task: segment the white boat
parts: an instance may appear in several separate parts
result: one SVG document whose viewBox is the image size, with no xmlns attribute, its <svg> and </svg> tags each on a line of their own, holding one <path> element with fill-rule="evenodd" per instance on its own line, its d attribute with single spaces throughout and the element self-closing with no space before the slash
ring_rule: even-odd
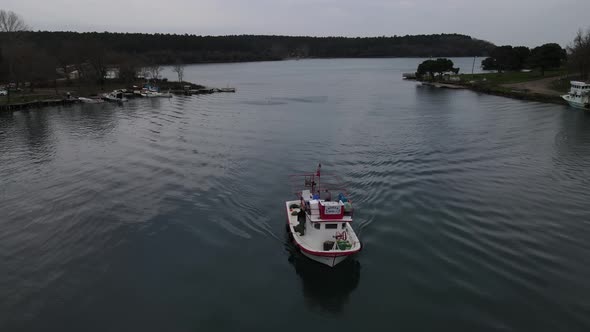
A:
<svg viewBox="0 0 590 332">
<path fill-rule="evenodd" d="M 78 100 L 84 103 L 94 104 L 99 103 L 104 103 L 104 99 L 94 98 L 78 97 Z"/>
<path fill-rule="evenodd" d="M 590 84 L 584 82 L 576 81 L 570 81 L 571 86 L 570 90 L 568 94 L 562 96 L 563 99 L 567 101 L 569 105 L 575 108 L 590 110 L 590 100 L 589 102 L 590 94 Z"/>
<path fill-rule="evenodd" d="M 333 182 L 326 182 L 327 178 L 334 180 L 334 176 L 320 176 L 320 165 L 315 173 L 290 176 L 293 182 L 300 180 L 303 184 L 302 189 L 297 189 L 296 194 L 299 199 L 286 202 L 287 220 L 287 227 L 292 237 L 294 243 L 300 250 L 302 254 L 313 260 L 333 267 L 347 258 L 359 252 L 362 247 L 361 243 L 351 225 L 353 218 L 352 204 L 345 189 L 340 185 Z M 333 200 L 331 195 L 337 193 L 337 197 Z M 298 188 L 298 184 L 292 183 Z"/>
<path fill-rule="evenodd" d="M 153 91 L 146 90 L 144 91 L 143 91 L 139 94 L 143 97 L 150 98 L 171 98 L 172 96 L 173 95 L 169 92 L 164 93 Z"/>
<path fill-rule="evenodd" d="M 171 98 L 172 96 L 173 95 L 169 91 L 165 93 L 160 92 L 160 91 L 159 87 L 146 83 L 148 84 L 144 84 L 143 88 L 139 91 L 135 90 L 134 93 L 147 98 Z"/>
<path fill-rule="evenodd" d="M 234 88 L 228 87 L 224 87 L 226 88 L 216 88 L 215 90 L 218 92 L 236 92 L 236 89 Z"/>
<path fill-rule="evenodd" d="M 113 102 L 126 102 L 129 100 L 128 99 L 124 97 L 124 93 L 121 91 L 116 90 L 110 93 L 107 93 L 103 95 L 103 99 Z"/>
</svg>

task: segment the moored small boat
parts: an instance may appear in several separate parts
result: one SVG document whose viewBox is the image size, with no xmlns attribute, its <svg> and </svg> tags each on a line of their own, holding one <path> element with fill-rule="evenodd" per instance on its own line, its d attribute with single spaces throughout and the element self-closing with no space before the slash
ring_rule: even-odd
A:
<svg viewBox="0 0 590 332">
<path fill-rule="evenodd" d="M 576 81 L 570 81 L 571 87 L 569 93 L 565 95 L 562 95 L 562 97 L 571 107 L 588 110 L 590 109 L 590 84 L 584 82 Z"/>
<path fill-rule="evenodd" d="M 173 95 L 169 91 L 164 93 L 160 92 L 160 88 L 156 86 L 149 84 L 145 84 L 142 89 L 138 91 L 134 91 L 135 94 L 139 94 L 140 96 L 148 98 L 171 98 L 172 96 Z"/>
<path fill-rule="evenodd" d="M 100 103 L 104 103 L 104 100 L 99 98 L 94 98 L 78 97 L 78 100 L 84 103 L 93 104 Z"/>
<path fill-rule="evenodd" d="M 173 95 L 169 92 L 164 93 L 152 91 L 143 91 L 139 94 L 143 97 L 150 98 L 171 98 L 172 96 Z"/>
<path fill-rule="evenodd" d="M 124 92 L 119 90 L 116 90 L 110 93 L 107 93 L 103 95 L 103 99 L 108 101 L 115 102 L 126 102 L 129 100 L 124 96 Z"/>
<path fill-rule="evenodd" d="M 216 92 L 236 92 L 236 89 L 231 87 L 226 87 L 222 88 L 215 88 Z"/>
<path fill-rule="evenodd" d="M 287 220 L 287 227 L 292 236 L 293 241 L 304 255 L 315 261 L 325 264 L 332 267 L 360 251 L 362 246 L 360 241 L 351 226 L 353 214 L 352 204 L 345 189 L 340 185 L 333 182 L 328 183 L 326 174 L 322 177 L 320 171 L 321 166 L 318 166 L 318 172 L 291 176 L 292 181 L 302 180 L 303 184 L 302 189 L 297 189 L 296 194 L 299 199 L 286 202 Z M 332 200 L 332 194 L 338 193 L 336 199 Z"/>
</svg>

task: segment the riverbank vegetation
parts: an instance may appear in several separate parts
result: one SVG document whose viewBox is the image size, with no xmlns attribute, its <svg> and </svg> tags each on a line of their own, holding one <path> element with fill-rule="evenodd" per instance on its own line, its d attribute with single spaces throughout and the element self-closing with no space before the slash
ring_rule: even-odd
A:
<svg viewBox="0 0 590 332">
<path fill-rule="evenodd" d="M 581 79 L 586 80 L 590 78 L 590 27 L 585 33 L 581 30 L 579 30 L 572 43 L 568 48 L 568 59 L 569 59 L 568 63 L 570 70 L 579 73 Z"/>
<path fill-rule="evenodd" d="M 571 79 L 586 80 L 590 75 L 590 29 L 586 32 L 579 31 L 574 40 L 566 49 L 555 43 L 549 43 L 530 49 L 523 46 L 514 47 L 509 45 L 496 47 L 490 52 L 490 56 L 484 59 L 481 64 L 482 68 L 488 72 L 475 74 L 463 74 L 457 75 L 457 71 L 452 69 L 452 63 L 449 59 L 426 60 L 418 66 L 416 76 L 420 81 L 439 82 L 434 86 L 447 87 L 451 83 L 455 87 L 459 86 L 477 91 L 521 99 L 535 100 L 544 102 L 563 103 L 560 95 L 569 91 Z"/>
<path fill-rule="evenodd" d="M 88 33 L 68 32 L 28 31 L 20 33 L 20 41 L 54 57 L 64 57 L 57 51 L 66 47 L 70 54 L 88 53 L 87 49 L 99 45 L 109 53 L 147 57 L 157 64 L 172 64 L 179 60 L 186 63 L 229 62 L 245 61 L 278 60 L 289 58 L 295 58 L 390 57 L 423 57 L 436 56 L 453 57 L 486 55 L 495 45 L 465 35 L 453 34 L 446 34 L 369 37 L 356 38 L 344 37 L 271 36 L 259 35 L 207 36 L 192 35 L 92 32 Z M 10 36 L 0 33 L 0 40 L 5 43 Z"/>
<path fill-rule="evenodd" d="M 454 68 L 454 64 L 450 59 L 440 58 L 435 60 L 427 60 L 421 63 L 418 67 L 416 75 L 419 77 L 424 77 L 427 73 L 433 79 L 437 74 L 441 79 L 445 72 L 452 72 L 456 74 L 459 72 L 459 68 Z"/>
<path fill-rule="evenodd" d="M 545 70 L 550 69 L 559 68 L 566 59 L 567 55 L 566 50 L 556 43 L 549 43 L 530 49 L 523 46 L 513 47 L 509 45 L 501 46 L 494 48 L 489 57 L 483 60 L 481 64 L 484 70 L 495 70 L 499 72 L 508 71 L 514 71 L 521 70 L 525 68 L 538 68 L 543 77 Z"/>
<path fill-rule="evenodd" d="M 526 69 L 537 69 L 543 77 L 546 70 L 562 68 L 567 69 L 568 73 L 578 76 L 583 80 L 590 78 L 590 29 L 584 32 L 580 29 L 571 44 L 564 49 L 559 45 L 555 43 L 549 43 L 530 49 L 523 46 L 513 47 L 509 45 L 501 46 L 495 48 L 490 52 L 490 56 L 482 61 L 482 69 L 487 70 L 493 70 L 499 72 L 510 71 L 508 72 L 519 71 Z"/>
<path fill-rule="evenodd" d="M 488 53 L 495 46 L 488 42 L 457 34 L 442 34 L 407 36 L 353 38 L 341 37 L 306 37 L 247 35 L 217 36 L 201 36 L 193 35 L 92 32 L 88 33 L 68 32 L 31 31 L 23 18 L 12 12 L 0 10 L 0 86 L 6 86 L 10 93 L 5 99 L 6 103 L 16 99 L 28 100 L 41 92 L 43 96 L 53 90 L 57 96 L 67 91 L 82 95 L 94 94 L 115 87 L 141 84 L 144 80 L 160 80 L 161 65 L 172 65 L 179 82 L 183 81 L 185 63 L 229 62 L 275 60 L 294 58 L 395 57 L 421 57 L 433 55 L 446 56 L 480 56 Z"/>
</svg>

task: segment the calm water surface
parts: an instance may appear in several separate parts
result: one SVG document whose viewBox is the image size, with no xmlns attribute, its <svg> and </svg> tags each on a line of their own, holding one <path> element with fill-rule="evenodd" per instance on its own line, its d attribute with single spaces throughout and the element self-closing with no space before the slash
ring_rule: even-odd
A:
<svg viewBox="0 0 590 332">
<path fill-rule="evenodd" d="M 185 79 L 217 86 L 235 85 L 239 92 L 157 100 L 134 100 L 124 105 L 86 105 L 0 114 L 0 331 L 195 331 L 280 330 L 295 331 L 389 330 L 510 331 L 590 331 L 590 114 L 555 105 L 519 101 L 465 91 L 437 90 L 402 81 L 400 73 L 414 70 L 419 59 L 317 60 L 191 66 L 186 68 Z M 292 197 L 286 175 L 314 169 L 317 163 L 345 178 L 357 209 L 354 226 L 366 246 L 360 255 L 331 271 L 301 257 L 286 240 L 284 202 Z M 457 59 L 464 71 L 471 71 L 472 59 Z"/>
</svg>

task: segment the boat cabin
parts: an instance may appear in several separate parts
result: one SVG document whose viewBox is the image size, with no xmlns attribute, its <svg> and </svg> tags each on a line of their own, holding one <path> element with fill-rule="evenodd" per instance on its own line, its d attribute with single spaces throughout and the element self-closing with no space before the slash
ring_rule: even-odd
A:
<svg viewBox="0 0 590 332">
<path fill-rule="evenodd" d="M 312 228 L 316 230 L 343 230 L 347 229 L 347 224 L 352 222 L 353 218 L 353 209 L 348 193 L 342 184 L 343 182 L 337 175 L 329 174 L 322 174 L 320 178 L 319 174 L 309 173 L 308 174 L 290 175 L 293 189 L 299 199 L 298 204 L 305 213 L 305 218 Z"/>
<path fill-rule="evenodd" d="M 312 194 L 311 190 L 302 190 L 300 199 L 308 220 L 313 224 L 315 229 L 320 229 L 320 224 L 325 224 L 325 229 L 334 229 L 345 228 L 346 223 L 352 222 L 353 208 L 345 193 L 339 192 L 334 201 L 332 198 L 332 192 L 328 189 L 324 189 L 324 192 L 316 192 L 316 194 Z M 340 223 L 344 224 L 340 227 L 339 227 Z"/>
<path fill-rule="evenodd" d="M 584 82 L 578 81 L 571 81 L 570 84 L 571 86 L 569 94 L 572 95 L 578 95 L 589 94 L 590 92 L 590 84 Z"/>
</svg>

